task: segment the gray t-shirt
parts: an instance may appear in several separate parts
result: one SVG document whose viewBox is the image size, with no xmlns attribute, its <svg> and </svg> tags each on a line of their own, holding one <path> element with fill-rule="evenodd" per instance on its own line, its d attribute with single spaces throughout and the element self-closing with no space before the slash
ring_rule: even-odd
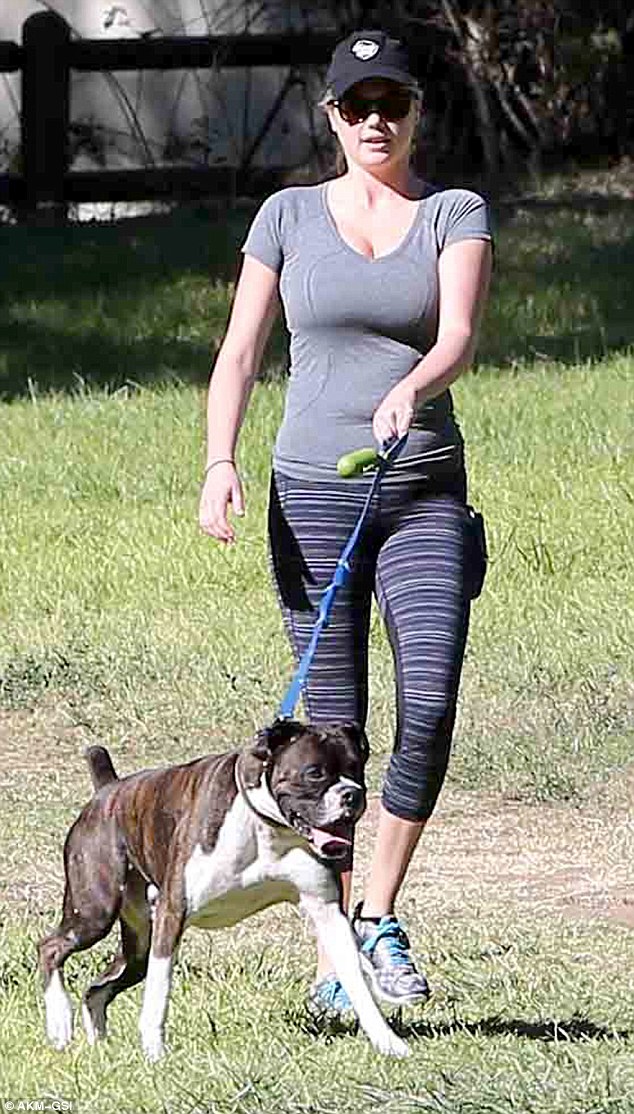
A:
<svg viewBox="0 0 634 1114">
<path fill-rule="evenodd" d="M 492 239 L 486 202 L 474 192 L 461 189 L 437 190 L 432 187 L 419 202 L 414 222 L 398 246 L 383 257 L 368 259 L 342 239 L 327 205 L 326 183 L 315 186 L 286 188 L 269 197 L 257 212 L 242 249 L 279 274 L 281 298 L 290 339 L 290 378 L 283 421 L 275 442 L 274 467 L 291 477 L 310 479 L 333 475 L 340 454 L 375 445 L 372 429 L 373 412 L 388 391 L 414 367 L 434 343 L 437 327 L 438 305 L 437 259 L 445 246 L 466 238 Z M 417 410 L 406 447 L 395 468 L 419 467 L 425 473 L 458 469 L 462 461 L 462 438 L 454 419 L 450 391 L 446 391 Z"/>
</svg>

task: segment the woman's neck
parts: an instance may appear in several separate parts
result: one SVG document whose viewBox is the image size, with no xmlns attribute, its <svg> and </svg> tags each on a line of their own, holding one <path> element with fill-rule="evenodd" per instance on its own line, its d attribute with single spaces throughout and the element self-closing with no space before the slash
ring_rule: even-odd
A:
<svg viewBox="0 0 634 1114">
<path fill-rule="evenodd" d="M 352 164 L 338 181 L 340 191 L 364 207 L 371 208 L 397 193 L 404 197 L 415 199 L 420 195 L 423 185 L 422 181 L 416 176 L 407 163 L 391 167 L 383 174 L 370 173 L 365 169 Z"/>
</svg>

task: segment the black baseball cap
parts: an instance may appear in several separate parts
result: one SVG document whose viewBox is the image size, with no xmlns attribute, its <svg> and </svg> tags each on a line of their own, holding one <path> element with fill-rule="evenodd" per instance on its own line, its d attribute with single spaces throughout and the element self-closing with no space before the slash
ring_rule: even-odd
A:
<svg viewBox="0 0 634 1114">
<path fill-rule="evenodd" d="M 417 87 L 417 77 L 412 71 L 411 61 L 407 47 L 399 40 L 389 36 L 385 31 L 361 30 L 351 34 L 335 47 L 326 76 L 326 87 L 338 99 L 353 85 L 369 78 L 385 78 L 413 88 Z"/>
</svg>

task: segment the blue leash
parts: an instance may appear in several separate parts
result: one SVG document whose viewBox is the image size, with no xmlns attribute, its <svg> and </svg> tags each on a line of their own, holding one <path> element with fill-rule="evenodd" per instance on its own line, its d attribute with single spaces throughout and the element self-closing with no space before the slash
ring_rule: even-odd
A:
<svg viewBox="0 0 634 1114">
<path fill-rule="evenodd" d="M 326 628 L 337 591 L 346 582 L 351 570 L 350 559 L 366 520 L 375 493 L 384 474 L 401 452 L 407 440 L 407 434 L 384 445 L 378 456 L 375 474 L 359 518 L 338 560 L 333 578 L 321 595 L 318 614 L 309 643 L 301 659 L 279 709 L 277 719 L 292 719 L 306 681 L 322 631 Z"/>
</svg>

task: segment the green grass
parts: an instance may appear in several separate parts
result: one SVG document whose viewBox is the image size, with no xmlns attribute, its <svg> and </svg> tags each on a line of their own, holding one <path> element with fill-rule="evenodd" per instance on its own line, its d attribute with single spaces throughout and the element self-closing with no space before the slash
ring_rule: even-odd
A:
<svg viewBox="0 0 634 1114">
<path fill-rule="evenodd" d="M 205 209 L 190 209 L 165 218 L 126 221 L 110 225 L 78 225 L 65 228 L 26 229 L 21 227 L 0 227 L 0 332 L 0 398 L 19 397 L 37 391 L 80 389 L 85 384 L 115 389 L 126 384 L 203 382 L 209 370 L 211 340 L 222 332 L 226 318 L 230 284 L 238 270 L 238 248 L 244 234 L 247 215 L 237 209 L 218 221 Z M 279 362 L 284 346 L 278 329 L 272 348 Z"/>
<path fill-rule="evenodd" d="M 631 934 L 568 924 L 530 922 L 522 926 L 487 919 L 475 924 L 464 919 L 438 924 L 420 937 L 436 992 L 424 1015 L 403 1016 L 399 1027 L 416 1051 L 410 1059 L 396 1063 L 376 1057 L 365 1040 L 351 1032 L 328 1038 L 311 1033 L 301 1006 L 311 958 L 309 941 L 295 930 L 296 916 L 289 912 L 273 940 L 242 929 L 213 939 L 195 934 L 186 938 L 170 1009 L 170 1057 L 156 1068 L 146 1065 L 132 1036 L 137 1025 L 140 996 L 137 991 L 121 997 L 112 1009 L 109 1041 L 92 1051 L 81 1032 L 64 1055 L 47 1049 L 41 1039 L 43 1007 L 32 964 L 33 926 L 7 928 L 2 937 L 0 1025 L 14 1054 L 0 1065 L 0 1095 L 14 1098 L 47 1094 L 73 1101 L 80 1112 L 151 1111 L 263 1114 L 367 1114 L 380 1108 L 396 1114 L 421 1111 L 437 1114 L 631 1114 L 634 1089 L 634 1062 L 631 1054 L 632 998 L 616 993 L 607 978 L 618 979 L 634 963 L 634 940 Z M 99 966 L 96 952 L 69 965 L 69 988 L 75 1000 Z"/>
<path fill-rule="evenodd" d="M 556 359 L 570 364 L 588 358 L 601 358 L 634 343 L 634 327 L 629 309 L 634 291 L 634 242 L 629 211 L 621 208 L 610 213 L 589 211 L 541 212 L 520 209 L 510 218 L 506 212 L 499 233 L 499 279 L 495 297 L 485 325 L 481 350 L 486 357 L 504 363 L 526 359 Z"/>
<path fill-rule="evenodd" d="M 266 568 L 265 517 L 270 449 L 283 404 L 283 339 L 278 332 L 250 409 L 240 452 L 249 505 L 236 547 L 226 552 L 198 533 L 196 515 L 203 446 L 204 387 L 212 344 L 222 331 L 245 213 L 217 223 L 201 209 L 164 219 L 58 231 L 0 228 L 0 801 L 3 814 L 0 890 L 8 896 L 0 930 L 0 1100 L 63 1097 L 81 1111 L 258 1112 L 430 1111 L 439 1114 L 633 1114 L 633 936 L 627 929 L 596 920 L 576 921 L 489 903 L 427 918 L 424 887 L 403 898 L 410 931 L 426 958 L 436 994 L 424 1015 L 402 1021 L 415 1054 L 405 1063 L 382 1062 L 361 1037 L 317 1038 L 306 1027 L 302 1004 L 311 971 L 312 944 L 290 910 L 274 911 L 214 940 L 195 934 L 184 942 L 170 1022 L 171 1057 L 156 1069 L 143 1064 L 135 1041 L 138 993 L 112 1007 L 112 1041 L 91 1051 L 81 1035 L 64 1056 L 45 1049 L 32 943 L 54 916 L 63 832 L 87 793 L 80 751 L 86 741 L 105 740 L 123 771 L 235 745 L 273 715 L 293 670 Z M 477 370 L 456 384 L 456 403 L 469 451 L 472 501 L 486 512 L 491 560 L 485 591 L 474 610 L 449 788 L 503 794 L 533 804 L 538 828 L 553 824 L 553 801 L 587 809 L 632 761 L 632 434 L 634 239 L 622 213 L 578 216 L 517 214 L 498 230 L 496 281 Z M 394 717 L 390 655 L 376 616 L 371 641 L 371 789 L 378 789 Z M 75 999 L 111 944 L 71 962 L 68 977 Z"/>
<path fill-rule="evenodd" d="M 0 523 L 0 693 L 6 705 L 23 705 L 53 692 L 72 694 L 74 713 L 89 718 L 96 732 L 113 738 L 140 730 L 156 739 L 228 730 L 238 740 L 272 715 L 290 676 L 291 662 L 269 582 L 264 533 L 268 454 L 283 398 L 280 384 L 258 386 L 241 447 L 249 509 L 236 548 L 227 552 L 200 535 L 195 522 L 202 439 L 202 395 L 195 387 L 177 386 L 17 401 L 3 408 L 5 453 L 0 463 L 3 514 Z M 597 365 L 527 367 L 513 372 L 485 368 L 459 385 L 456 394 L 472 462 L 472 496 L 488 520 L 491 566 L 485 594 L 475 606 L 453 778 L 462 785 L 487 787 L 542 797 L 579 794 L 631 756 L 631 693 L 632 589 L 629 575 L 631 475 L 630 357 L 614 356 Z M 375 621 L 372 732 L 375 754 L 388 749 L 392 709 L 391 667 L 381 626 Z"/>
</svg>

